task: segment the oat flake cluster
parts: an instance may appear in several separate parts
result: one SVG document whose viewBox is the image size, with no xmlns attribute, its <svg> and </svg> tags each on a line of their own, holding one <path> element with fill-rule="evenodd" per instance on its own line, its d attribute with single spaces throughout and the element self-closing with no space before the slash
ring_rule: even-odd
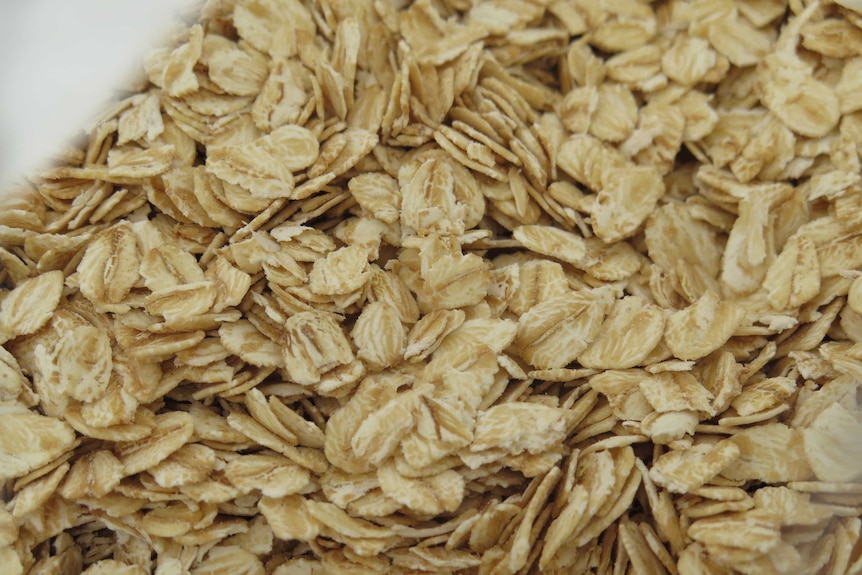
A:
<svg viewBox="0 0 862 575">
<path fill-rule="evenodd" d="M 89 132 L 87 142 L 15 195 L 0 213 L 0 473 L 6 505 L 0 509 L 0 565 L 4 574 L 118 575 L 511 574 L 837 574 L 862 572 L 862 183 L 862 4 L 857 0 L 415 0 L 209 0 L 198 24 L 146 61 L 147 82 L 108 112 Z"/>
</svg>

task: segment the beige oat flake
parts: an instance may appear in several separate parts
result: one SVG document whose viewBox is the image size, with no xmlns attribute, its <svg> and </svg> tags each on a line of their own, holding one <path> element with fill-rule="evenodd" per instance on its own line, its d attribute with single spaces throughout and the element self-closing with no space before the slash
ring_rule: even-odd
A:
<svg viewBox="0 0 862 575">
<path fill-rule="evenodd" d="M 603 0 L 417 0 L 413 2 L 274 0 L 205 1 L 144 64 L 143 75 L 46 169 L 0 195 L 0 471 L 7 505 L 0 509 L 0 564 L 4 574 L 252 575 L 389 574 L 777 574 L 858 573 L 862 564 L 859 364 L 862 359 L 862 198 L 860 187 L 862 4 L 855 0 Z"/>
</svg>

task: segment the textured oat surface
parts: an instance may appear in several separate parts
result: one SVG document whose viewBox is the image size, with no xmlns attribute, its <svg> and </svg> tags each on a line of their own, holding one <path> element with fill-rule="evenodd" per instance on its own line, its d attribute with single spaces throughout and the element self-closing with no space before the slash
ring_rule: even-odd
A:
<svg viewBox="0 0 862 575">
<path fill-rule="evenodd" d="M 210 0 L 199 23 L 147 61 L 145 86 L 112 108 L 61 164 L 35 177 L 0 213 L 0 479 L 7 504 L 0 508 L 0 563 L 4 574 L 128 575 L 501 574 L 837 574 L 862 572 L 862 217 L 862 6 L 857 1 L 705 0 L 445 0 L 391 1 Z"/>
</svg>

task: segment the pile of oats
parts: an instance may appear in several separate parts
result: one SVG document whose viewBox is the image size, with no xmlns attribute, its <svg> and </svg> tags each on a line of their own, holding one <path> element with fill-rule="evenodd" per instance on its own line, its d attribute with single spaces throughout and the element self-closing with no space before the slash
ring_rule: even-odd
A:
<svg viewBox="0 0 862 575">
<path fill-rule="evenodd" d="M 108 112 L 58 166 L 33 178 L 0 212 L 0 477 L 6 505 L 0 508 L 0 565 L 4 574 L 124 575 L 505 574 L 837 574 L 862 572 L 862 4 L 857 0 L 415 0 L 209 0 L 198 23 L 146 62 L 147 83 Z"/>
</svg>

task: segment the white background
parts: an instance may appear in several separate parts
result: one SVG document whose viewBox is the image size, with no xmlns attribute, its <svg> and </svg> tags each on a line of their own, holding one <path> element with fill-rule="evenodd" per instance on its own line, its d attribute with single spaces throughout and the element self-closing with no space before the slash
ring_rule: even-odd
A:
<svg viewBox="0 0 862 575">
<path fill-rule="evenodd" d="M 8 188 L 12 181 L 33 170 L 61 144 L 80 131 L 112 95 L 112 87 L 140 68 L 141 59 L 151 45 L 161 42 L 181 11 L 193 3 L 189 0 L 0 0 L 0 193 Z"/>
</svg>

